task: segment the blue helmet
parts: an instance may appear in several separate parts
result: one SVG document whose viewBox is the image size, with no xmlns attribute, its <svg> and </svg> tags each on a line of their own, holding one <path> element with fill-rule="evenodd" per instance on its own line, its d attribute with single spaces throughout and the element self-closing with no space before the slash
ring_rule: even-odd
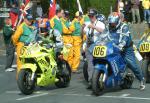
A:
<svg viewBox="0 0 150 103">
<path fill-rule="evenodd" d="M 98 14 L 97 16 L 97 20 L 103 22 L 107 21 L 106 20 L 106 17 L 102 14 Z"/>
<path fill-rule="evenodd" d="M 112 29 L 117 29 L 120 25 L 121 23 L 121 19 L 119 13 L 115 12 L 114 12 L 110 14 L 108 18 L 109 28 Z"/>
</svg>

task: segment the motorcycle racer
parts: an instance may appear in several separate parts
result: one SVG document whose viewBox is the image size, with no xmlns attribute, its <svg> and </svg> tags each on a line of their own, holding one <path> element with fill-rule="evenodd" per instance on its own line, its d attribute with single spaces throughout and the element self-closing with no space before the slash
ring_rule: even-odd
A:
<svg viewBox="0 0 150 103">
<path fill-rule="evenodd" d="M 140 82 L 140 90 L 144 90 L 145 88 L 145 81 L 142 71 L 139 66 L 136 62 L 136 59 L 133 48 L 133 44 L 130 33 L 128 25 L 126 23 L 122 22 L 121 18 L 119 14 L 120 13 L 114 12 L 110 14 L 108 18 L 109 28 L 110 36 L 109 34 L 109 39 L 113 41 L 118 48 L 122 51 L 122 55 L 126 61 L 128 66 L 134 73 L 137 78 Z"/>
</svg>

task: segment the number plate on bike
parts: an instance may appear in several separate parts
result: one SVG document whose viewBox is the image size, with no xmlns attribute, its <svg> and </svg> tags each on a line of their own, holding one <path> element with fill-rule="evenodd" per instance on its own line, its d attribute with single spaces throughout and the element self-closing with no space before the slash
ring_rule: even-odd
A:
<svg viewBox="0 0 150 103">
<path fill-rule="evenodd" d="M 95 46 L 93 52 L 93 56 L 96 57 L 105 57 L 107 52 L 107 47 L 105 46 Z"/>
<path fill-rule="evenodd" d="M 140 52 L 150 52 L 150 43 L 149 42 L 145 42 L 146 43 L 142 43 L 140 46 Z"/>
</svg>

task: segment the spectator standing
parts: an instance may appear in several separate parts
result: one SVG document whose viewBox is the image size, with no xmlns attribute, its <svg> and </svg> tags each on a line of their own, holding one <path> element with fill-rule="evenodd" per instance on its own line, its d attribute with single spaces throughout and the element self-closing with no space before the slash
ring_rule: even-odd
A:
<svg viewBox="0 0 150 103">
<path fill-rule="evenodd" d="M 142 4 L 144 11 L 144 17 L 145 23 L 150 23 L 150 0 L 143 0 L 142 3 Z"/>
<path fill-rule="evenodd" d="M 131 0 L 132 8 L 131 6 L 132 16 L 133 23 L 136 23 L 136 16 L 139 24 L 141 21 L 139 9 L 140 1 L 138 0 Z"/>
<path fill-rule="evenodd" d="M 131 22 L 131 2 L 128 0 L 126 0 L 124 6 L 124 12 L 125 10 L 124 14 L 124 18 L 126 22 Z"/>
<path fill-rule="evenodd" d="M 119 6 L 119 10 L 122 14 L 124 11 L 124 2 L 121 0 L 118 2 Z"/>
<path fill-rule="evenodd" d="M 78 11 L 75 13 L 75 17 L 72 22 L 69 28 L 69 29 L 72 33 L 73 45 L 72 50 L 73 48 L 72 59 L 70 59 L 70 63 L 69 63 L 73 73 L 79 73 L 80 71 L 78 69 L 80 62 L 80 56 L 81 52 L 82 40 L 81 36 L 82 34 L 82 29 L 81 31 L 82 27 L 82 26 L 80 22 L 82 18 L 82 13 Z"/>
<path fill-rule="evenodd" d="M 38 4 L 36 12 L 38 17 L 42 17 L 43 13 L 43 10 L 40 4 Z"/>
<path fill-rule="evenodd" d="M 11 19 L 10 18 L 6 18 L 5 20 L 5 24 L 3 28 L 3 35 L 6 48 L 6 65 L 5 69 L 6 73 L 8 71 L 12 71 L 16 70 L 11 67 L 14 59 L 14 55 L 15 49 L 12 42 L 11 38 L 13 34 L 12 26 L 11 21 Z"/>
</svg>

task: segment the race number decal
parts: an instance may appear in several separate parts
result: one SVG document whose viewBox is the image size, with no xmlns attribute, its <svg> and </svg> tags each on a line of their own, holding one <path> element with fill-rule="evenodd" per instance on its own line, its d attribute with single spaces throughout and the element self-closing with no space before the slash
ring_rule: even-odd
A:
<svg viewBox="0 0 150 103">
<path fill-rule="evenodd" d="M 108 47 L 102 46 L 95 46 L 93 52 L 93 56 L 96 57 L 105 57 L 106 56 L 107 48 Z"/>
<path fill-rule="evenodd" d="M 143 42 L 140 46 L 140 52 L 150 52 L 150 43 L 146 42 L 144 44 Z"/>
</svg>

